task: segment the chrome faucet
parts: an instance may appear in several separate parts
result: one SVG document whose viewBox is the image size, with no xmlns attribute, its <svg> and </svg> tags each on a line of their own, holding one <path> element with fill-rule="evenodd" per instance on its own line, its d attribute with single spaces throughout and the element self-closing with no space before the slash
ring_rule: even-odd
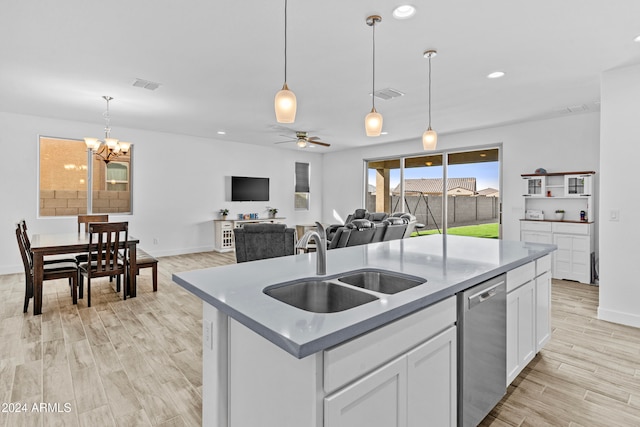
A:
<svg viewBox="0 0 640 427">
<path fill-rule="evenodd" d="M 299 240 L 297 246 L 300 247 L 306 247 L 312 237 L 316 243 L 317 269 L 316 275 L 326 275 L 326 259 L 327 245 L 325 228 L 318 222 L 316 222 L 317 231 L 311 230 L 307 231 Z"/>
</svg>

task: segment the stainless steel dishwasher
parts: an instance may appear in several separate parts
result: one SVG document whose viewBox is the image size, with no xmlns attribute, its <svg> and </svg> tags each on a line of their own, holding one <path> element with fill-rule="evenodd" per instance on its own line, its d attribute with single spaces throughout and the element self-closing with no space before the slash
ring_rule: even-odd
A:
<svg viewBox="0 0 640 427">
<path fill-rule="evenodd" d="M 501 275 L 459 293 L 457 298 L 458 324 L 458 426 L 469 427 L 477 426 L 506 393 L 506 275 Z"/>
</svg>

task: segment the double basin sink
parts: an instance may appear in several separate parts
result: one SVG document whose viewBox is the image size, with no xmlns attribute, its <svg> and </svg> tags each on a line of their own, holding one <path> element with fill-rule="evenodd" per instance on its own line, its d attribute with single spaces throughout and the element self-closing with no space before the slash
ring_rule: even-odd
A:
<svg viewBox="0 0 640 427">
<path fill-rule="evenodd" d="M 323 278 L 309 278 L 272 285 L 264 289 L 264 293 L 284 303 L 306 311 L 317 313 L 332 313 L 346 310 L 380 299 L 376 294 L 394 294 L 425 283 L 427 279 L 398 273 L 375 269 L 363 269 Z"/>
</svg>

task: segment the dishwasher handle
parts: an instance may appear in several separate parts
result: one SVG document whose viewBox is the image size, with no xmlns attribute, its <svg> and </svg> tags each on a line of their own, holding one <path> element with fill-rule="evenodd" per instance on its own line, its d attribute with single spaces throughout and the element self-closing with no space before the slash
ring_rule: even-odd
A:
<svg viewBox="0 0 640 427">
<path fill-rule="evenodd" d="M 490 299 L 497 295 L 500 291 L 498 288 L 503 285 L 504 285 L 505 281 L 500 281 L 500 282 L 488 288 L 478 292 L 468 297 L 468 303 L 469 309 Z"/>
</svg>

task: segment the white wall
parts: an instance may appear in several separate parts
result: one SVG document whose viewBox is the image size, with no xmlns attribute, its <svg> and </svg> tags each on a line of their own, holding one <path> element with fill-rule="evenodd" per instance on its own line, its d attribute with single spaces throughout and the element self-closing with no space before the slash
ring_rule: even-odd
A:
<svg viewBox="0 0 640 427">
<path fill-rule="evenodd" d="M 439 135 L 438 149 L 469 148 L 502 143 L 502 169 L 503 239 L 519 240 L 519 219 L 523 217 L 521 173 L 534 173 L 536 168 L 543 167 L 549 171 L 579 171 L 599 169 L 599 113 L 588 113 L 497 127 L 488 129 L 451 134 Z M 333 215 L 334 210 L 343 218 L 357 208 L 361 207 L 364 176 L 363 159 L 402 155 L 423 154 L 421 140 L 415 140 L 325 154 L 323 219 L 327 222 L 335 222 Z M 598 177 L 596 173 L 596 190 Z"/>
<path fill-rule="evenodd" d="M 600 180 L 601 195 L 600 200 L 601 223 L 600 228 L 600 297 L 598 315 L 601 319 L 640 327 L 640 251 L 638 243 L 640 239 L 640 228 L 638 224 L 640 209 L 640 198 L 636 197 L 634 192 L 629 192 L 629 186 L 637 182 L 638 174 L 638 162 L 640 158 L 640 79 L 640 64 L 606 72 L 602 75 L 601 98 L 601 134 L 600 157 L 602 176 Z M 612 210 L 620 211 L 619 221 L 610 221 L 609 217 Z"/>
<path fill-rule="evenodd" d="M 129 220 L 131 234 L 139 238 L 142 247 L 157 256 L 212 250 L 214 237 L 212 220 L 218 217 L 218 209 L 227 207 L 232 215 L 256 212 L 266 218 L 266 206 L 276 207 L 289 225 L 312 223 L 321 215 L 322 193 L 322 154 L 229 142 L 219 139 L 210 139 L 124 128 L 113 128 L 113 135 L 134 142 L 133 189 L 133 215 L 110 216 L 114 219 Z M 31 233 L 54 232 L 76 232 L 76 217 L 56 218 L 37 218 L 37 145 L 38 135 L 75 138 L 99 134 L 102 128 L 99 123 L 84 123 L 5 113 L 0 113 L 0 147 L 5 154 L 3 165 L 0 169 L 0 199 L 3 205 L 0 214 L 0 274 L 23 271 L 14 233 L 16 221 L 25 217 Z M 226 202 L 225 178 L 232 175 L 270 177 L 270 202 Z M 311 166 L 311 211 L 294 211 L 294 165 L 296 161 L 309 162 Z M 158 245 L 153 244 L 153 238 L 158 238 Z"/>
</svg>

